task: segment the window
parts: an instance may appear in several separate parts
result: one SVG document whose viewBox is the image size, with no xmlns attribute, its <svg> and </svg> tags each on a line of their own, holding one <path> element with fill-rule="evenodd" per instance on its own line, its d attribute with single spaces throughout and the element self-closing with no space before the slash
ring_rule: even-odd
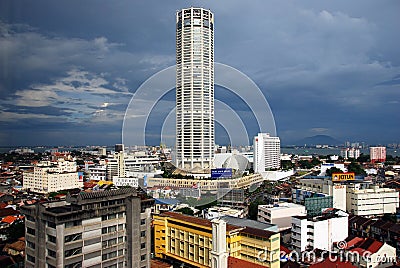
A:
<svg viewBox="0 0 400 268">
<path fill-rule="evenodd" d="M 65 243 L 71 242 L 74 241 L 81 240 L 82 238 L 82 234 L 80 233 L 76 233 L 78 234 L 74 234 L 66 236 L 65 237 Z"/>
<path fill-rule="evenodd" d="M 82 262 L 78 262 L 71 264 L 63 266 L 66 268 L 81 268 L 82 266 Z"/>
<path fill-rule="evenodd" d="M 141 219 L 141 225 L 145 225 L 146 223 L 146 219 Z"/>
<path fill-rule="evenodd" d="M 146 247 L 146 243 L 141 243 L 141 249 L 147 248 Z"/>
<path fill-rule="evenodd" d="M 64 255 L 66 256 L 64 257 L 69 257 L 75 255 L 81 254 L 82 252 L 82 248 L 73 248 L 75 249 L 66 250 Z"/>
<path fill-rule="evenodd" d="M 31 228 L 27 227 L 27 233 L 33 235 L 35 235 L 35 230 Z"/>
<path fill-rule="evenodd" d="M 56 258 L 56 252 L 52 250 L 48 249 L 47 252 L 48 250 L 48 256 L 55 258 Z"/>
<path fill-rule="evenodd" d="M 147 260 L 146 259 L 146 255 L 141 255 L 141 261 Z"/>
<path fill-rule="evenodd" d="M 146 231 L 141 231 L 141 237 L 145 237 L 146 235 Z"/>
<path fill-rule="evenodd" d="M 27 254 L 27 260 L 30 262 L 35 263 L 35 257 L 31 256 L 32 255 Z"/>
<path fill-rule="evenodd" d="M 27 241 L 27 247 L 34 249 L 35 249 L 35 243 L 31 242 L 32 241 Z"/>
<path fill-rule="evenodd" d="M 51 235 L 47 235 L 47 240 L 52 243 L 56 243 L 56 237 Z"/>
</svg>

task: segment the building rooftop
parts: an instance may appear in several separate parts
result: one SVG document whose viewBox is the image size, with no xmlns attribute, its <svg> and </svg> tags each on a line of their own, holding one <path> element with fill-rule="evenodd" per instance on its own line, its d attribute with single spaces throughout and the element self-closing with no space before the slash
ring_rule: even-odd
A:
<svg viewBox="0 0 400 268">
<path fill-rule="evenodd" d="M 239 232 L 242 233 L 259 237 L 266 238 L 268 239 L 269 238 L 273 235 L 277 234 L 277 232 L 274 232 L 260 229 L 249 227 L 245 227 L 244 229 Z"/>
<path fill-rule="evenodd" d="M 278 232 L 278 226 L 274 224 L 264 223 L 257 221 L 249 219 L 246 219 L 229 216 L 224 216 L 220 218 L 223 220 L 228 224 L 229 224 L 242 227 L 249 227 L 262 230 L 274 231 Z"/>
<path fill-rule="evenodd" d="M 289 208 L 305 208 L 305 206 L 299 204 L 293 203 L 283 202 L 285 203 L 279 203 L 276 205 L 259 205 L 259 207 L 262 207 L 267 208 L 271 210 L 281 210 Z"/>
<path fill-rule="evenodd" d="M 229 256 L 228 259 L 228 268 L 264 268 L 266 267 L 255 263 L 250 262 L 245 260 L 239 259 Z"/>
<path fill-rule="evenodd" d="M 211 229 L 212 225 L 211 221 L 207 219 L 190 216 L 174 212 L 165 212 L 160 215 L 161 216 L 165 216 L 178 220 L 193 224 L 202 226 L 207 227 Z M 226 227 L 227 231 L 232 231 L 242 229 L 238 226 L 235 226 L 231 224 L 227 223 Z"/>
<path fill-rule="evenodd" d="M 331 258 L 326 258 L 325 260 L 319 263 L 313 264 L 309 267 L 312 268 L 339 268 L 337 267 L 346 268 L 357 268 L 349 262 L 340 261 L 340 258 L 338 258 L 335 261 L 330 259 Z"/>
<path fill-rule="evenodd" d="M 384 244 L 384 243 L 379 241 L 372 238 L 366 238 L 358 247 L 351 250 L 349 251 L 356 252 L 357 252 L 361 254 L 365 252 L 376 253 Z"/>
</svg>

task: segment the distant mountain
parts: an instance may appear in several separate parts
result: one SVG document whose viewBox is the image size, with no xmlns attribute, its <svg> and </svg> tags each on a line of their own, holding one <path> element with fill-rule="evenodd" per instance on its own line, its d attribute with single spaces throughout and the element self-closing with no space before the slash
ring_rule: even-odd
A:
<svg viewBox="0 0 400 268">
<path fill-rule="evenodd" d="M 307 137 L 298 141 L 295 142 L 295 145 L 299 145 L 303 146 L 306 144 L 307 146 L 318 145 L 340 145 L 344 143 L 330 136 L 326 135 L 314 135 L 316 136 Z"/>
</svg>

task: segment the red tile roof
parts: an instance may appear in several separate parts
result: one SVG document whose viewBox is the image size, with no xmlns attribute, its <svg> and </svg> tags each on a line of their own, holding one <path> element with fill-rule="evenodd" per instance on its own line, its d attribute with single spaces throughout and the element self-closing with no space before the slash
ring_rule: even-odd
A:
<svg viewBox="0 0 400 268">
<path fill-rule="evenodd" d="M 153 259 L 151 259 L 151 268 L 170 268 L 174 267 L 170 264 L 163 262 L 159 260 Z"/>
<path fill-rule="evenodd" d="M 290 254 L 292 251 L 282 245 L 280 245 L 280 250 L 281 252 L 285 252 L 286 254 Z"/>
<path fill-rule="evenodd" d="M 17 210 L 12 209 L 14 208 L 2 208 L 4 209 L 0 209 L 0 217 L 10 216 L 13 215 L 17 215 L 21 213 Z"/>
<path fill-rule="evenodd" d="M 269 231 L 258 229 L 250 227 L 245 227 L 244 229 L 239 232 L 243 233 L 256 236 L 265 238 L 269 238 L 273 235 L 277 233 Z"/>
<path fill-rule="evenodd" d="M 16 219 L 17 221 L 17 218 L 13 216 L 7 216 L 3 218 L 1 222 L 8 223 L 8 224 L 12 224 Z"/>
<path fill-rule="evenodd" d="M 239 259 L 229 256 L 228 259 L 228 268 L 264 268 L 266 267 L 255 263 L 250 262 L 245 260 Z"/>
<path fill-rule="evenodd" d="M 319 263 L 310 265 L 310 268 L 339 268 L 337 267 L 344 268 L 357 268 L 349 262 L 343 262 L 338 260 L 334 261 L 332 261 L 332 260 L 328 258 L 323 261 Z"/>
<path fill-rule="evenodd" d="M 343 247 L 343 245 L 338 245 L 341 246 L 344 248 L 340 248 L 342 249 L 350 249 L 355 247 L 356 246 L 360 245 L 365 239 L 366 238 L 354 237 L 350 239 L 351 240 L 346 239 L 346 243 Z"/>
<path fill-rule="evenodd" d="M 363 241 L 358 247 L 351 250 L 349 251 L 353 252 L 357 252 L 361 254 L 365 252 L 369 252 L 373 254 L 377 252 L 383 245 L 384 243 L 371 238 L 368 238 Z"/>
</svg>

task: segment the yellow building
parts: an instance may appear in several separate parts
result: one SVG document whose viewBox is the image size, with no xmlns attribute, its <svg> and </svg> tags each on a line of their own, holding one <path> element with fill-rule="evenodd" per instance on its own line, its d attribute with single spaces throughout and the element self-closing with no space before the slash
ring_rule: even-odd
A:
<svg viewBox="0 0 400 268">
<path fill-rule="evenodd" d="M 188 216 L 172 212 L 165 212 L 164 214 L 153 216 L 155 254 L 158 258 L 175 260 L 198 267 L 211 267 L 210 263 L 212 248 L 212 224 L 210 220 Z M 280 267 L 279 255 L 280 251 L 280 234 L 274 232 L 248 227 L 242 227 L 226 224 L 226 243 L 229 256 L 267 267 L 278 268 Z"/>
</svg>

